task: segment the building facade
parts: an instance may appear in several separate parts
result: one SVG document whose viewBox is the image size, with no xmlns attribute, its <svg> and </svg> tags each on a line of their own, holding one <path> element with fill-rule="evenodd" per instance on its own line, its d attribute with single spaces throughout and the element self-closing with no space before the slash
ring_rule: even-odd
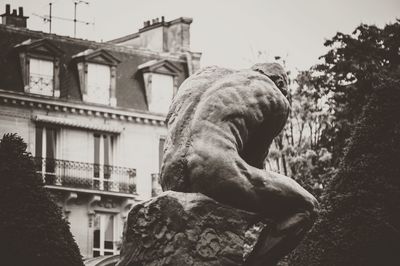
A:
<svg viewBox="0 0 400 266">
<path fill-rule="evenodd" d="M 152 196 L 158 188 L 157 181 L 166 133 L 165 118 L 170 103 L 180 84 L 191 74 L 198 69 L 201 53 L 190 52 L 190 18 L 180 18 L 167 22 L 163 18 L 145 22 L 143 27 L 136 33 L 107 42 L 102 43 L 41 32 L 27 29 L 27 18 L 21 9 L 11 11 L 7 4 L 0 28 L 0 134 L 17 133 L 28 143 L 28 150 L 36 159 L 37 172 L 43 179 L 45 186 L 52 194 L 70 223 L 72 233 L 84 258 L 118 254 L 125 220 L 129 209 L 137 202 Z"/>
</svg>

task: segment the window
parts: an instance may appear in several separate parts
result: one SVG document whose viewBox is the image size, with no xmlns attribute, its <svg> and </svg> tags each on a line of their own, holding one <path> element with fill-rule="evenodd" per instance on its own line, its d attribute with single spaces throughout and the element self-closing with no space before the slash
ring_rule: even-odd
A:
<svg viewBox="0 0 400 266">
<path fill-rule="evenodd" d="M 110 180 L 111 176 L 112 161 L 113 153 L 113 135 L 94 134 L 94 184 L 97 189 L 109 191 L 112 190 L 112 181 Z"/>
<path fill-rule="evenodd" d="M 102 49 L 92 50 L 94 49 L 88 49 L 72 56 L 77 68 L 80 88 L 82 95 L 82 100 L 86 102 L 115 106 L 117 105 L 116 96 L 116 78 L 117 66 L 120 61 L 109 52 Z"/>
<path fill-rule="evenodd" d="M 33 58 L 30 58 L 29 69 L 29 88 L 30 86 L 29 92 L 32 93 L 44 95 L 49 96 L 53 96 L 54 90 L 54 64 L 52 61 Z"/>
<path fill-rule="evenodd" d="M 116 230 L 115 229 L 115 216 L 112 214 L 96 213 L 94 219 L 93 243 L 93 257 L 96 257 L 106 255 L 112 255 L 117 254 L 116 240 L 115 235 Z"/>
<path fill-rule="evenodd" d="M 40 39 L 38 40 L 28 39 L 14 46 L 18 55 L 21 76 L 24 89 L 25 92 L 48 96 L 60 97 L 60 60 L 64 52 L 48 39 Z"/>
<path fill-rule="evenodd" d="M 149 104 L 149 111 L 157 113 L 167 114 L 169 110 L 170 105 L 172 101 L 174 91 L 173 86 L 173 76 L 169 75 L 159 74 L 152 74 L 151 97 Z"/>
<path fill-rule="evenodd" d="M 92 63 L 88 64 L 87 89 L 87 101 L 95 103 L 104 104 L 108 104 L 110 100 L 110 96 L 111 74 L 109 65 L 104 65 Z"/>
<path fill-rule="evenodd" d="M 55 184 L 56 156 L 56 148 L 57 132 L 55 128 L 48 127 L 41 125 L 36 126 L 35 143 L 35 154 L 37 162 L 37 172 L 41 173 L 46 184 Z"/>
<path fill-rule="evenodd" d="M 181 68 L 173 63 L 167 60 L 163 59 L 164 60 L 151 60 L 142 64 L 137 67 L 142 72 L 146 94 L 147 101 L 148 105 L 148 111 L 164 115 L 168 113 L 173 98 L 176 92 L 178 84 L 179 76 L 183 74 Z"/>
</svg>

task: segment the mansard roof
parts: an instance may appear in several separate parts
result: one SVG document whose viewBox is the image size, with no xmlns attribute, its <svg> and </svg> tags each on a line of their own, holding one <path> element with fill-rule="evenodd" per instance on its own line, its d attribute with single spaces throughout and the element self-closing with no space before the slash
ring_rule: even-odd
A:
<svg viewBox="0 0 400 266">
<path fill-rule="evenodd" d="M 144 112 L 148 110 L 143 74 L 147 69 L 139 69 L 139 66 L 147 62 L 155 62 L 147 68 L 153 70 L 168 73 L 177 77 L 178 87 L 188 75 L 187 61 L 184 54 L 174 53 L 164 53 L 125 47 L 108 43 L 102 43 L 41 32 L 0 24 L 0 59 L 2 63 L 0 67 L 0 89 L 23 93 L 24 89 L 21 75 L 20 62 L 18 58 L 19 49 L 25 49 L 34 52 L 42 51 L 59 57 L 60 71 L 60 96 L 59 101 L 68 101 L 81 102 L 88 106 L 92 104 L 83 102 L 78 78 L 76 59 L 93 60 L 98 62 L 102 60 L 108 64 L 116 66 L 116 90 L 117 108 L 125 108 Z"/>
</svg>

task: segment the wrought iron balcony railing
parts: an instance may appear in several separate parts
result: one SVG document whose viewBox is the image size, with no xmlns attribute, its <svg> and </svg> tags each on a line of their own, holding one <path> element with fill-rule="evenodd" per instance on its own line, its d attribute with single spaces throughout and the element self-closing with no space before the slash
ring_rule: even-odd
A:
<svg viewBox="0 0 400 266">
<path fill-rule="evenodd" d="M 29 77 L 30 92 L 49 96 L 53 96 L 54 91 L 53 88 L 53 76 L 46 75 L 32 74 Z"/>
<path fill-rule="evenodd" d="M 86 189 L 106 191 L 128 193 L 132 193 L 136 191 L 136 186 L 135 182 L 136 170 L 134 169 L 123 167 L 107 165 L 102 165 L 82 162 L 53 159 L 35 158 L 36 162 L 36 172 L 42 176 L 45 185 L 50 185 L 74 188 L 82 188 Z"/>
</svg>

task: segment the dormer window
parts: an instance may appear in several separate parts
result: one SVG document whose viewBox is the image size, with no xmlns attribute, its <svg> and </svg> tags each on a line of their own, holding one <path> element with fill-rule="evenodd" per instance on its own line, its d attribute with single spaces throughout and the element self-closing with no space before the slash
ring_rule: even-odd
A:
<svg viewBox="0 0 400 266">
<path fill-rule="evenodd" d="M 172 63 L 167 60 L 153 60 L 139 66 L 139 70 L 143 71 L 142 72 L 145 85 L 146 95 L 148 106 L 148 111 L 155 113 L 165 115 L 167 114 L 173 98 L 176 92 L 177 88 L 177 77 L 181 71 L 179 67 Z"/>
<path fill-rule="evenodd" d="M 88 49 L 74 56 L 73 57 L 76 62 L 79 78 L 79 82 L 82 95 L 83 101 L 98 104 L 116 106 L 116 65 L 120 62 L 115 57 L 105 50 L 96 50 Z"/>
<path fill-rule="evenodd" d="M 40 40 L 33 40 L 29 39 L 15 46 L 18 51 L 23 83 L 25 92 L 40 95 L 58 97 L 60 96 L 59 75 L 59 59 L 63 52 L 58 48 L 47 40 L 44 39 Z"/>
</svg>

